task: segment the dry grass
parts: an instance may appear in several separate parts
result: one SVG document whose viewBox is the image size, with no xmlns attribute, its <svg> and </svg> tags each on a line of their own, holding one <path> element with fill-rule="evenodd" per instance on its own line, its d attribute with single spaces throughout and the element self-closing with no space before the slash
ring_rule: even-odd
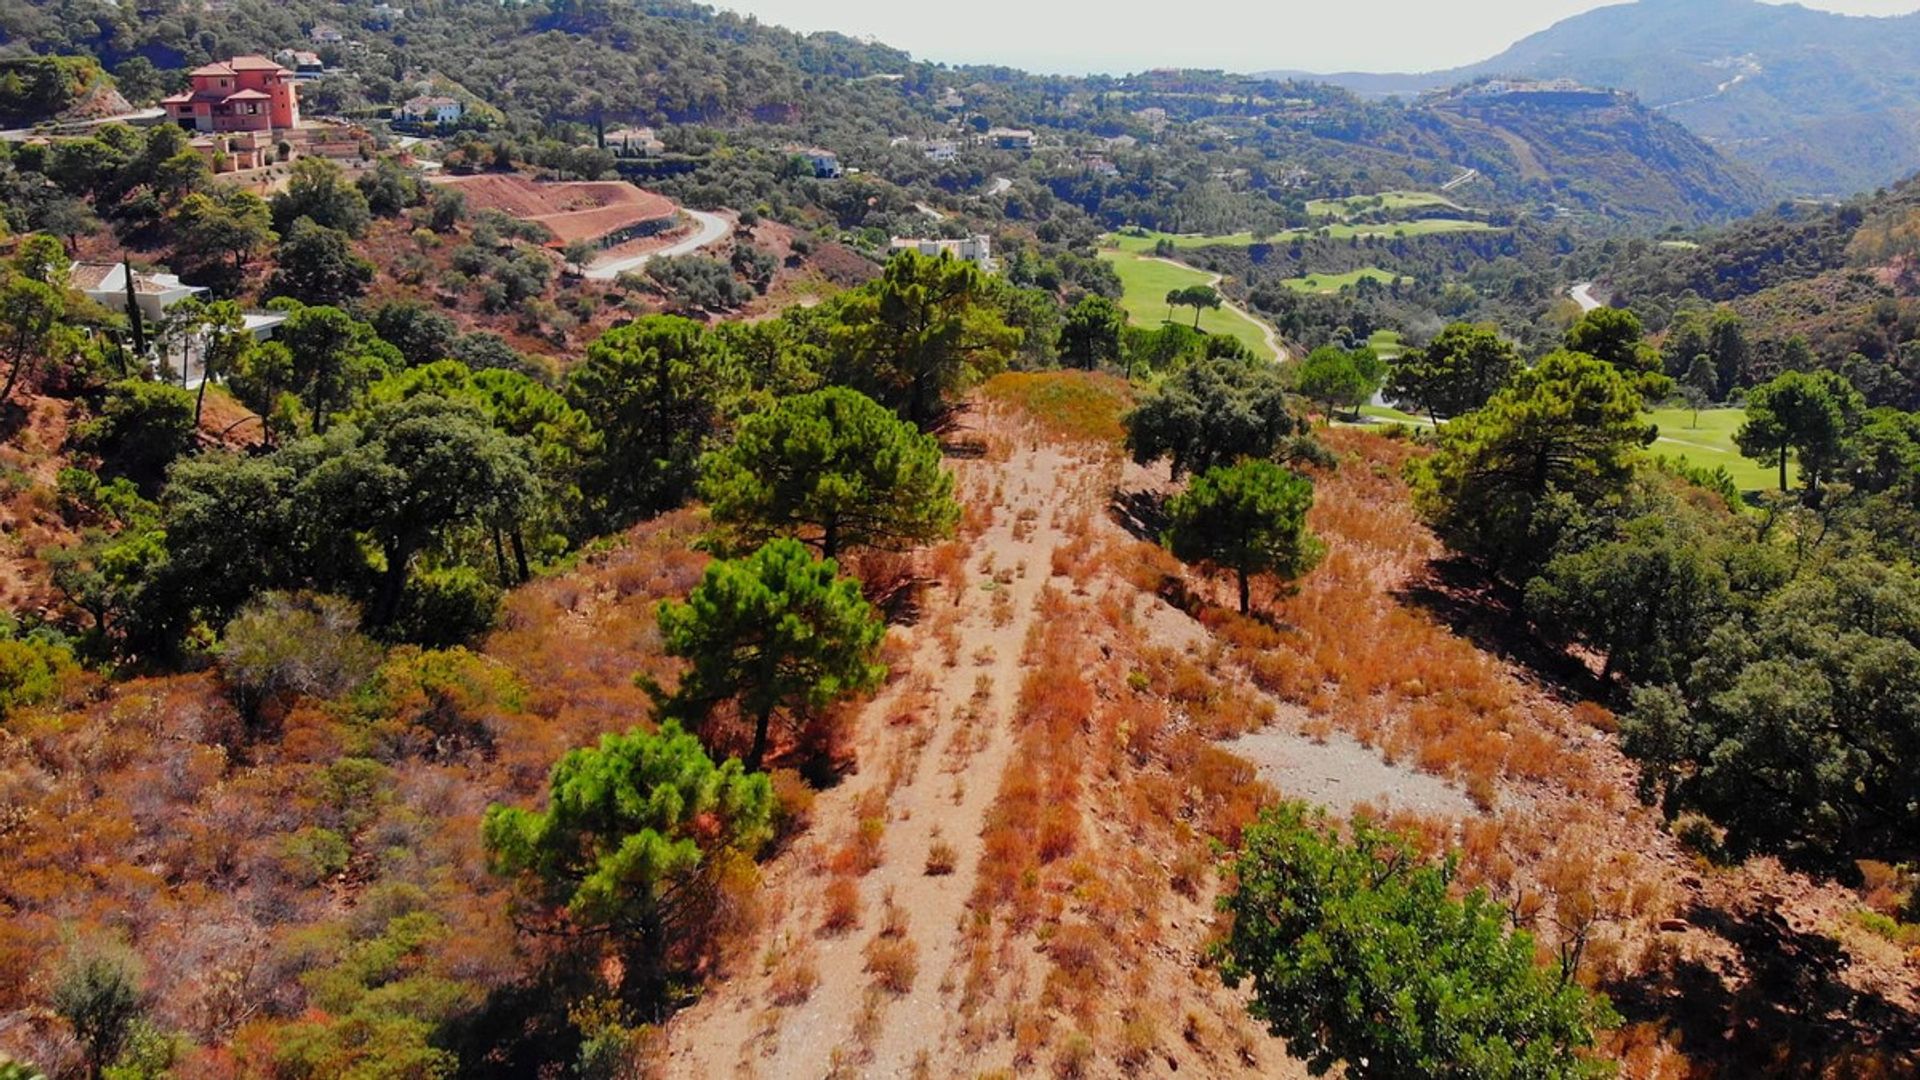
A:
<svg viewBox="0 0 1920 1080">
<path fill-rule="evenodd" d="M 1111 375 L 1074 371 L 1007 372 L 990 379 L 981 389 L 986 399 L 1015 409 L 1049 439 L 1117 447 L 1126 435 L 1119 419 L 1133 404 L 1133 393 L 1126 380 Z"/>
<path fill-rule="evenodd" d="M 918 973 L 918 947 L 910 938 L 902 936 L 887 936 L 883 934 L 871 940 L 864 950 L 865 963 L 864 970 L 874 976 L 874 986 L 896 995 L 906 994 L 911 990 Z"/>
</svg>

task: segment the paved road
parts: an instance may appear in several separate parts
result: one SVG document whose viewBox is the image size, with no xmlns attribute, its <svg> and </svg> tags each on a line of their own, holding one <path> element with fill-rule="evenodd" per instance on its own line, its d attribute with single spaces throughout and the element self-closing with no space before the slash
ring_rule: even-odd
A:
<svg viewBox="0 0 1920 1080">
<path fill-rule="evenodd" d="M 988 198 L 1002 195 L 1012 188 L 1013 183 L 1010 179 L 1002 177 L 994 177 L 985 194 Z"/>
<path fill-rule="evenodd" d="M 664 256 L 679 256 L 689 254 L 718 242 L 730 234 L 733 226 L 728 220 L 716 214 L 685 208 L 685 213 L 695 221 L 698 227 L 692 235 L 662 250 L 607 262 L 597 262 L 585 270 L 585 277 L 595 280 L 612 280 L 622 273 L 642 269 L 654 258 Z"/>
<path fill-rule="evenodd" d="M 1571 288 L 1568 295 L 1573 299 L 1580 308 L 1583 314 L 1605 306 L 1607 306 L 1593 296 L 1592 291 L 1594 282 L 1585 282 L 1576 285 Z"/>
</svg>

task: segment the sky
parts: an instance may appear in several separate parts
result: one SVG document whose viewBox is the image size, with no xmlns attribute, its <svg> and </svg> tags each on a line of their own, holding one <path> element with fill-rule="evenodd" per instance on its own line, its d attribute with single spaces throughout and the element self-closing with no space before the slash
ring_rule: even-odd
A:
<svg viewBox="0 0 1920 1080">
<path fill-rule="evenodd" d="M 964 0 L 957 4 L 926 0 L 705 0 L 720 7 L 758 16 L 762 21 L 803 31 L 835 30 L 855 36 L 871 36 L 930 61 L 1003 64 L 1044 73 L 1126 73 L 1157 67 L 1215 68 L 1238 71 L 1273 70 L 1415 72 L 1455 67 L 1488 58 L 1522 37 L 1610 0 L 1298 0 Z M 1900 15 L 1920 8 L 1920 0 L 1805 0 L 1805 6 L 1862 15 Z"/>
</svg>

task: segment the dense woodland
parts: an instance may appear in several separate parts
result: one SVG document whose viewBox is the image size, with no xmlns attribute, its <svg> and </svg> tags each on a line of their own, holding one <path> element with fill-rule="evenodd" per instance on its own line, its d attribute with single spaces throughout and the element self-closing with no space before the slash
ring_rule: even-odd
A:
<svg viewBox="0 0 1920 1080">
<path fill-rule="evenodd" d="M 1578 113 L 1368 102 L 1331 88 L 1188 71 L 1077 80 L 938 66 L 833 35 L 801 36 L 681 3 L 337 5 L 236 1 L 218 19 L 193 7 L 0 4 L 0 114 L 71 110 L 104 86 L 144 103 L 205 59 L 297 42 L 324 21 L 368 44 L 331 52 L 309 108 L 371 123 L 424 85 L 485 105 L 432 143 L 447 171 L 593 179 L 617 173 L 596 128 L 658 124 L 669 150 L 644 181 L 734 227 L 724 244 L 598 282 L 540 227 L 470 206 L 370 137 L 364 170 L 303 157 L 266 197 L 223 183 L 177 128 L 121 126 L 0 146 L 0 525 L 0 894 L 0 1079 L 627 1077 L 701 1074 L 731 1059 L 686 1039 L 752 1015 L 751 1052 L 843 1075 L 888 1060 L 917 1000 L 938 1000 L 967 1074 L 1076 1076 L 1342 1068 L 1393 1077 L 1907 1076 L 1917 1068 L 1920 829 L 1920 308 L 1912 188 L 1720 221 L 1765 202 L 1766 187 L 1630 101 Z M 1231 740 L 1298 721 L 1301 736 L 1450 792 L 1459 814 L 1311 807 L 1241 758 Z M 1487 174 L 1457 208 L 1487 230 L 1338 238 L 1308 200 L 1439 185 L 1469 166 Z M 1104 235 L 1131 228 L 1253 236 L 1158 254 L 1223 278 L 1169 293 L 1167 319 L 1129 320 Z M 1738 451 L 1779 478 L 1771 492 L 1654 453 L 1650 408 L 1739 404 Z M 167 267 L 209 291 L 153 320 L 75 289 L 74 257 Z M 893 139 L 1032 126 L 1041 151 L 975 150 L 946 166 Z M 1000 270 L 885 247 L 913 230 L 993 236 Z M 1288 352 L 1275 364 L 1198 322 L 1235 301 L 1273 324 Z M 826 1050 L 762 1035 L 809 1006 L 857 1019 Z M 862 172 L 819 178 L 788 147 L 823 142 Z M 1366 268 L 1392 275 L 1325 294 L 1287 282 Z M 1567 290 L 1585 281 L 1615 302 L 1583 312 Z M 253 309 L 285 316 L 269 341 L 244 328 Z"/>
</svg>

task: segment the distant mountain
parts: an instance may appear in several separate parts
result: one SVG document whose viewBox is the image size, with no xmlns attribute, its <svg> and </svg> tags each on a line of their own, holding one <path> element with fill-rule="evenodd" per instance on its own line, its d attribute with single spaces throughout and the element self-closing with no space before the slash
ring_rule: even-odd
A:
<svg viewBox="0 0 1920 1080">
<path fill-rule="evenodd" d="M 1417 94 L 1489 77 L 1565 78 L 1632 91 L 1650 106 L 1797 194 L 1845 194 L 1878 187 L 1920 170 L 1920 14 L 1881 18 L 1849 16 L 1754 0 L 1642 0 L 1587 12 L 1526 38 L 1495 58 L 1465 67 L 1422 74 L 1285 75 L 1323 79 L 1365 94 Z"/>
</svg>

